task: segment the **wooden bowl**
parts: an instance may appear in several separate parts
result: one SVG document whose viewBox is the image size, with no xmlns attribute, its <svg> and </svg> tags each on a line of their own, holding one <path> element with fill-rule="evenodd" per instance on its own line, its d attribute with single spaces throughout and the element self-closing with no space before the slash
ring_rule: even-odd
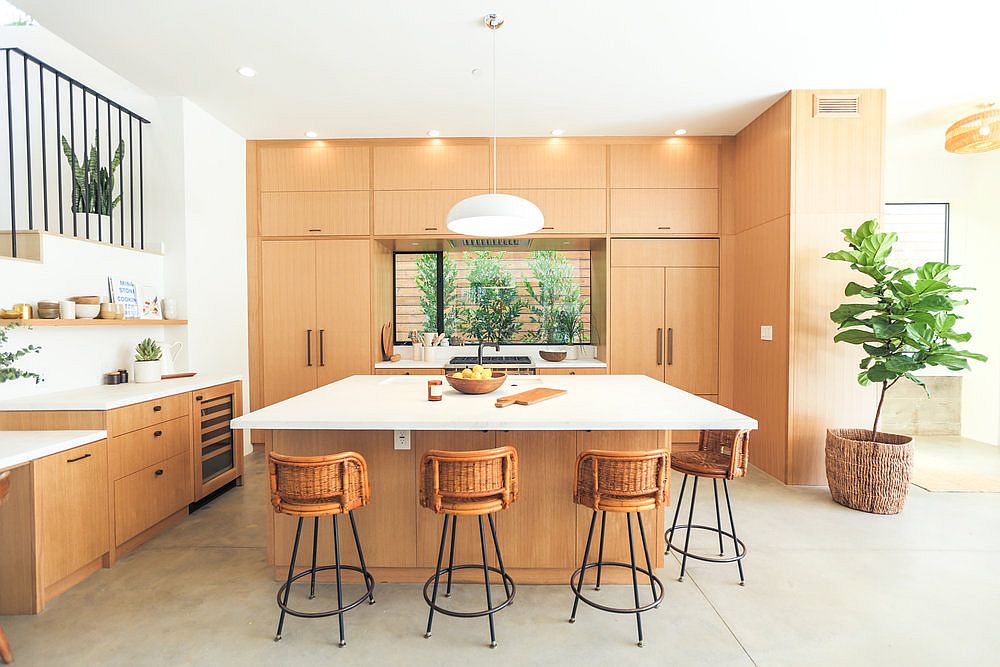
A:
<svg viewBox="0 0 1000 667">
<path fill-rule="evenodd" d="M 502 372 L 492 371 L 492 378 L 479 380 L 466 378 L 455 378 L 450 375 L 445 376 L 449 384 L 458 391 L 465 394 L 486 394 L 494 391 L 504 384 L 507 378 L 507 374 Z"/>
<path fill-rule="evenodd" d="M 78 304 L 96 305 L 100 305 L 100 296 L 75 296 L 70 299 Z"/>
<path fill-rule="evenodd" d="M 540 357 L 545 360 L 551 362 L 560 362 L 565 359 L 567 354 L 566 351 L 553 351 L 541 350 L 539 353 Z"/>
</svg>

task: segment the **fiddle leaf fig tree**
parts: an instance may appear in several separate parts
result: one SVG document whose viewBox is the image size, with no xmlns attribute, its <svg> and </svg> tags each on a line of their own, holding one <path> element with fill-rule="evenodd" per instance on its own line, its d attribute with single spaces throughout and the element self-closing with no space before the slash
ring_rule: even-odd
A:
<svg viewBox="0 0 1000 667">
<path fill-rule="evenodd" d="M 903 378 L 927 388 L 914 373 L 930 366 L 940 366 L 956 371 L 969 370 L 969 360 L 987 361 L 984 355 L 960 349 L 955 344 L 969 341 L 971 334 L 956 332 L 955 327 L 961 317 L 954 310 L 968 301 L 952 296 L 974 288 L 952 285 L 950 274 L 959 266 L 938 262 L 928 262 L 918 268 L 897 268 L 887 264 L 898 234 L 882 232 L 876 220 L 868 220 L 855 230 L 841 230 L 850 249 L 827 253 L 826 259 L 848 262 L 863 278 L 848 283 L 844 292 L 847 297 L 861 297 L 865 301 L 842 304 L 829 314 L 839 329 L 833 340 L 861 346 L 866 355 L 860 363 L 859 383 L 864 386 L 873 383 L 881 385 L 872 431 L 875 437 L 886 392 Z"/>
</svg>

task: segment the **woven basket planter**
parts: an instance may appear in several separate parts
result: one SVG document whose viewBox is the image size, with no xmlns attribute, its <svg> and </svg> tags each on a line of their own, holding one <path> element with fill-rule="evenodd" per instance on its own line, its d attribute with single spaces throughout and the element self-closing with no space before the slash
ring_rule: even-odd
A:
<svg viewBox="0 0 1000 667">
<path fill-rule="evenodd" d="M 825 453 L 827 479 L 832 497 L 836 502 L 850 508 L 875 514 L 895 514 L 902 510 L 906 500 L 912 470 L 913 450 L 912 437 L 879 432 L 872 438 L 872 431 L 861 429 L 829 429 L 827 433 Z"/>
</svg>

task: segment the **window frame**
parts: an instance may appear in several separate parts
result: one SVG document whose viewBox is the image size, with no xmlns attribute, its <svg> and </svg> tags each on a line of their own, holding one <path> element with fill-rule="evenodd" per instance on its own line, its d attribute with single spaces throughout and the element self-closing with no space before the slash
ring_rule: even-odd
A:
<svg viewBox="0 0 1000 667">
<path fill-rule="evenodd" d="M 925 206 L 929 205 L 936 206 L 944 206 L 944 256 L 942 260 L 945 264 L 949 263 L 950 253 L 950 202 L 932 201 L 906 201 L 904 202 L 885 202 L 883 207 L 886 213 L 888 213 L 887 207 L 892 206 Z"/>
<path fill-rule="evenodd" d="M 412 341 L 408 340 L 402 341 L 398 339 L 398 330 L 396 326 L 397 312 L 397 268 L 396 255 L 436 255 L 436 272 L 437 276 L 436 283 L 436 317 L 437 331 L 443 330 L 444 317 L 443 290 L 444 269 L 443 258 L 444 250 L 408 251 L 393 251 L 392 297 L 393 336 L 395 345 L 412 345 Z"/>
</svg>

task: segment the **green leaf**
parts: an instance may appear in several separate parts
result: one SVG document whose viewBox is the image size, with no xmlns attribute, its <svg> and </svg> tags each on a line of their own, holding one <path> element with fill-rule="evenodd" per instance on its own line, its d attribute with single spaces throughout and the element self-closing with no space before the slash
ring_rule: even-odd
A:
<svg viewBox="0 0 1000 667">
<path fill-rule="evenodd" d="M 872 382 L 880 383 L 886 381 L 893 380 L 900 375 L 890 370 L 884 365 L 880 363 L 876 363 L 867 372 L 868 379 Z"/>
<path fill-rule="evenodd" d="M 887 370 L 896 374 L 900 374 L 920 369 L 925 365 L 915 361 L 905 354 L 895 354 L 884 359 L 884 365 Z"/>
<path fill-rule="evenodd" d="M 859 254 L 853 251 L 840 250 L 826 254 L 824 257 L 825 259 L 841 261 L 845 261 L 853 263 L 858 263 L 860 258 Z"/>
<path fill-rule="evenodd" d="M 866 287 L 856 282 L 850 281 L 846 287 L 844 292 L 845 296 L 855 296 L 869 291 L 872 289 L 870 287 Z"/>
<path fill-rule="evenodd" d="M 852 344 L 862 344 L 868 342 L 876 342 L 882 340 L 869 331 L 857 329 L 849 329 L 839 332 L 834 338 L 834 342 L 844 342 Z"/>
<path fill-rule="evenodd" d="M 831 320 L 836 323 L 840 323 L 850 318 L 854 318 L 858 315 L 875 309 L 874 304 L 843 304 L 830 313 Z"/>
</svg>

